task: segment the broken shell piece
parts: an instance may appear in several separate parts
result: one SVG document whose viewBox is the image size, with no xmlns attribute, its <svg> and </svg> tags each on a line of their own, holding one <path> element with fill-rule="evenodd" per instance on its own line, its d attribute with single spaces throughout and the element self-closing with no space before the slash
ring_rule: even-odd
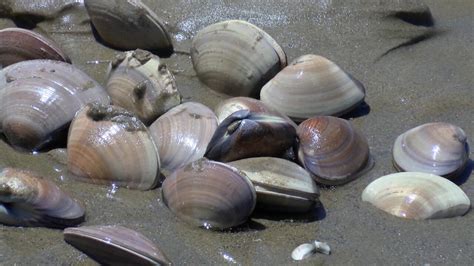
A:
<svg viewBox="0 0 474 266">
<path fill-rule="evenodd" d="M 161 250 L 154 245 L 150 240 L 140 233 L 130 229 L 120 226 L 84 226 L 76 228 L 66 228 L 64 231 L 64 237 L 65 241 L 86 254 L 101 264 L 110 265 L 171 265 L 171 261 L 167 258 Z"/>
<path fill-rule="evenodd" d="M 419 220 L 424 219 L 429 219 L 446 218 L 464 215 L 470 208 L 470 201 L 466 194 L 455 184 L 448 180 L 439 176 L 427 173 L 413 172 L 402 172 L 388 175 L 378 178 L 367 186 L 362 193 L 362 200 L 370 203 L 376 207 L 390 214 L 403 218 Z"/>
<path fill-rule="evenodd" d="M 328 244 L 324 242 L 315 241 L 311 243 L 305 243 L 300 245 L 294 249 L 291 255 L 292 259 L 297 261 L 305 259 L 318 252 L 324 254 L 329 255 L 330 253 L 330 248 Z"/>
<path fill-rule="evenodd" d="M 84 221 L 84 209 L 73 199 L 52 182 L 44 179 L 29 171 L 11 168 L 5 168 L 0 173 L 0 223 L 18 226 L 41 226 L 55 228 L 62 228 L 74 226 Z"/>
<path fill-rule="evenodd" d="M 111 97 L 113 104 L 124 108 L 136 114 L 145 124 L 149 124 L 164 113 L 181 102 L 181 97 L 177 89 L 174 77 L 165 64 L 161 62 L 159 57 L 154 55 L 147 51 L 138 49 L 134 51 L 130 51 L 117 55 L 116 59 L 110 64 L 107 85 L 107 91 Z"/>
</svg>

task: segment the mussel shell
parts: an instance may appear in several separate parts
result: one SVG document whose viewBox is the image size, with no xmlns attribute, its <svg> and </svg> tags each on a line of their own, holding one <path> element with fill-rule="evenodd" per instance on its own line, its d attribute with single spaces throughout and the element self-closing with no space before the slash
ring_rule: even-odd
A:
<svg viewBox="0 0 474 266">
<path fill-rule="evenodd" d="M 244 21 L 238 20 L 229 20 L 210 25 L 198 32 L 192 41 L 191 56 L 195 70 L 199 79 L 210 88 L 216 91 L 230 95 L 237 96 L 257 96 L 260 88 L 286 65 L 286 56 L 283 50 L 272 37 L 262 30 L 254 25 Z"/>
<path fill-rule="evenodd" d="M 262 102 L 288 116 L 296 121 L 302 121 L 313 116 L 324 115 L 328 115 L 337 116 L 342 115 L 352 110 L 364 100 L 365 94 L 365 90 L 361 83 L 356 80 L 331 61 L 321 56 L 313 55 L 305 55 L 296 59 L 289 65 L 281 71 L 262 88 L 260 96 Z"/>
<path fill-rule="evenodd" d="M 140 233 L 122 226 L 115 225 L 113 226 L 84 226 L 76 228 L 66 228 L 64 231 L 64 240 L 71 245 L 85 253 L 99 263 L 105 265 L 171 265 L 171 261 L 167 258 L 161 250 L 153 244 L 150 240 Z"/>
<path fill-rule="evenodd" d="M 338 185 L 346 183 L 353 180 L 358 177 L 367 169 L 372 166 L 369 154 L 369 147 L 366 139 L 350 122 L 340 118 L 327 116 L 320 116 L 307 119 L 298 126 L 297 133 L 299 140 L 298 157 L 300 161 L 304 166 L 313 176 L 317 182 L 328 185 Z"/>
<path fill-rule="evenodd" d="M 84 217 L 85 213 L 83 207 L 74 200 L 53 183 L 29 171 L 12 168 L 4 168 L 0 173 L 0 223 L 17 226 L 41 226 L 55 228 L 63 228 L 77 225 L 84 221 Z"/>
<path fill-rule="evenodd" d="M 384 176 L 377 179 L 368 185 L 364 190 L 362 194 L 362 200 L 369 202 L 378 208 L 393 215 L 403 218 L 420 220 L 421 219 L 427 219 L 446 218 L 464 215 L 470 208 L 470 201 L 466 194 L 456 185 L 447 179 L 432 174 L 416 172 L 404 172 Z"/>
<path fill-rule="evenodd" d="M 0 30 L 0 68 L 19 62 L 28 60 L 39 59 L 48 59 L 62 61 L 70 63 L 71 62 L 67 55 L 64 53 L 56 43 L 38 33 L 29 30 L 18 28 L 8 28 Z"/>
<path fill-rule="evenodd" d="M 0 127 L 8 140 L 14 147 L 27 150 L 37 150 L 54 140 L 58 132 L 67 128 L 77 111 L 90 102 L 110 103 L 110 99 L 105 90 L 99 84 L 73 65 L 58 61 L 46 60 L 31 60 L 17 63 L 9 66 L 0 72 Z"/>
<path fill-rule="evenodd" d="M 319 189 L 309 173 L 304 169 L 295 163 L 283 159 L 270 157 L 259 157 L 257 158 L 249 158 L 230 162 L 229 165 L 233 166 L 245 173 L 254 185 L 257 193 L 257 207 L 261 206 L 262 209 L 273 211 L 288 212 L 304 212 L 308 211 L 318 202 L 319 194 Z"/>
<path fill-rule="evenodd" d="M 162 168 L 171 171 L 184 166 L 187 164 L 203 157 L 208 144 L 212 137 L 217 127 L 217 118 L 211 109 L 199 103 L 193 102 L 187 102 L 173 108 L 156 120 L 149 128 L 152 136 L 159 150 Z"/>
<path fill-rule="evenodd" d="M 454 125 L 447 123 L 437 122 L 439 123 L 428 123 L 411 129 L 397 137 L 393 147 L 393 162 L 396 169 L 400 171 L 408 171 L 425 172 L 450 178 L 454 178 L 460 174 L 465 169 L 468 159 L 468 148 L 466 135 L 462 129 Z"/>
<path fill-rule="evenodd" d="M 146 124 L 149 124 L 164 113 L 181 102 L 181 97 L 177 89 L 174 77 L 165 64 L 161 62 L 159 57 L 154 55 L 147 51 L 138 49 L 119 54 L 110 65 L 107 84 L 107 91 L 111 97 L 113 104 L 124 108 L 132 112 Z"/>
<path fill-rule="evenodd" d="M 71 124 L 67 145 L 68 153 L 68 168 L 71 173 L 77 176 L 80 180 L 97 184 L 112 184 L 133 189 L 147 190 L 155 187 L 158 181 L 160 162 L 156 146 L 146 127 L 140 120 L 127 110 L 116 106 L 96 104 L 89 104 L 79 111 Z"/>
<path fill-rule="evenodd" d="M 140 48 L 146 50 L 158 50 L 167 52 L 173 50 L 171 39 L 164 26 L 164 22 L 147 6 L 140 0 L 127 1 L 117 0 L 101 1 L 103 0 L 85 0 L 84 3 L 91 20 L 101 39 L 109 45 L 121 49 L 130 50 Z"/>
<path fill-rule="evenodd" d="M 251 157 L 268 156 L 278 157 L 283 155 L 294 144 L 296 137 L 296 131 L 293 125 L 283 117 L 261 113 L 254 113 L 247 110 L 240 110 L 227 117 L 218 127 L 207 148 L 205 156 L 210 159 L 225 162 Z"/>
<path fill-rule="evenodd" d="M 201 159 L 177 170 L 165 179 L 162 186 L 162 193 L 164 202 L 171 211 L 181 219 L 190 224 L 208 229 L 224 229 L 236 226 L 245 222 L 255 208 L 256 200 L 256 193 L 254 187 L 248 178 L 244 174 L 233 167 L 218 162 Z"/>
</svg>

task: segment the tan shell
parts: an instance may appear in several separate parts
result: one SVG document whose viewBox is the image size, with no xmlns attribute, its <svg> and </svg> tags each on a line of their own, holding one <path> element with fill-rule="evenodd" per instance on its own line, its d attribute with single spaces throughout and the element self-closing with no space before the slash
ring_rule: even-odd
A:
<svg viewBox="0 0 474 266">
<path fill-rule="evenodd" d="M 470 201 L 466 194 L 456 185 L 450 181 L 437 175 L 415 172 L 404 172 L 384 176 L 377 179 L 368 185 L 364 190 L 362 194 L 362 200 L 369 202 L 378 208 L 393 215 L 403 218 L 420 220 L 421 219 L 427 219 L 446 218 L 464 215 L 470 208 Z"/>
<path fill-rule="evenodd" d="M 134 51 L 130 51 L 117 55 L 116 59 L 110 64 L 109 69 L 107 85 L 107 91 L 111 98 L 113 104 L 124 108 L 132 112 L 146 124 L 150 124 L 161 115 L 181 102 L 181 97 L 177 89 L 174 76 L 168 69 L 164 63 L 160 62 L 160 58 L 144 50 L 138 49 Z"/>
<path fill-rule="evenodd" d="M 366 138 L 349 122 L 341 118 L 326 116 L 320 116 L 307 119 L 298 126 L 297 133 L 300 142 L 298 152 L 298 157 L 300 161 L 309 172 L 312 173 L 317 182 L 328 185 L 338 185 L 346 183 L 353 180 L 361 175 L 366 170 L 372 166 L 369 154 L 369 147 Z"/>
<path fill-rule="evenodd" d="M 257 157 L 255 158 L 249 158 L 230 162 L 229 165 L 233 166 L 242 171 L 247 175 L 254 185 L 257 193 L 257 204 L 267 210 L 285 212 L 305 212 L 311 210 L 319 200 L 319 189 L 309 173 L 304 169 L 295 163 L 283 159 L 270 157 Z"/>
<path fill-rule="evenodd" d="M 150 240 L 140 233 L 122 226 L 115 225 L 113 226 L 84 226 L 76 228 L 66 228 L 64 231 L 64 240 L 68 243 L 85 253 L 102 265 L 171 265 L 171 262 L 159 248 Z"/>
<path fill-rule="evenodd" d="M 164 23 L 153 11 L 140 0 L 109 0 L 105 1 L 99 0 L 85 0 L 84 3 L 93 25 L 104 42 L 116 48 L 130 50 L 140 48 L 146 50 L 158 50 L 167 52 L 173 50 L 171 39 L 165 28 Z"/>
<path fill-rule="evenodd" d="M 207 229 L 224 229 L 236 226 L 245 222 L 255 208 L 256 200 L 256 193 L 254 187 L 248 178 L 242 173 L 233 167 L 218 162 L 201 159 L 179 169 L 165 179 L 162 186 L 162 192 L 164 201 L 170 210 L 181 219 L 192 225 L 203 227 Z"/>
<path fill-rule="evenodd" d="M 68 153 L 68 168 L 70 172 L 78 177 L 83 181 L 99 184 L 112 184 L 133 189 L 146 190 L 155 187 L 158 181 L 160 163 L 158 152 L 153 140 L 144 124 L 131 113 L 120 107 L 96 104 L 89 104 L 78 113 L 71 124 L 67 145 Z"/>
<path fill-rule="evenodd" d="M 54 141 L 60 133 L 66 130 L 77 111 L 90 102 L 98 102 L 107 104 L 111 101 L 104 88 L 83 72 L 72 65 L 60 61 L 44 60 L 31 60 L 17 63 L 9 66 L 0 72 L 0 110 L 0 127 L 12 146 L 26 150 L 37 150 Z"/>
<path fill-rule="evenodd" d="M 296 59 L 289 65 L 281 71 L 263 87 L 260 93 L 260 98 L 262 102 L 271 107 L 297 121 L 301 121 L 314 116 L 327 115 L 338 116 L 346 113 L 352 110 L 364 100 L 365 94 L 365 90 L 361 83 L 356 80 L 331 61 L 321 56 L 311 54 L 302 56 Z"/>
<path fill-rule="evenodd" d="M 244 21 L 238 20 L 229 20 L 210 25 L 198 32 L 192 41 L 191 56 L 196 73 L 200 80 L 213 90 L 233 96 L 257 96 L 262 86 L 286 65 L 286 56 L 283 50 L 272 37 L 262 30 L 254 25 Z"/>
<path fill-rule="evenodd" d="M 12 168 L 4 168 L 0 173 L 0 223 L 18 226 L 40 226 L 56 228 L 63 228 L 76 225 L 84 221 L 84 209 L 74 200 L 53 183 L 40 177 L 34 173 L 29 171 Z"/>
<path fill-rule="evenodd" d="M 463 172 L 467 164 L 468 158 L 468 148 L 466 135 L 462 129 L 452 124 L 439 122 L 437 123 L 427 123 L 409 130 L 398 137 L 394 144 L 392 153 L 394 166 L 400 171 L 409 171 L 424 172 L 447 177 L 454 178 Z"/>
<path fill-rule="evenodd" d="M 70 63 L 71 62 L 67 55 L 65 54 L 55 42 L 45 37 L 38 33 L 29 30 L 18 28 L 8 28 L 0 30 L 0 68 L 19 62 L 28 60 L 39 59 L 48 59 L 62 61 Z"/>
<path fill-rule="evenodd" d="M 162 168 L 172 171 L 198 159 L 203 157 L 208 144 L 212 137 L 217 127 L 217 119 L 214 113 L 207 107 L 199 103 L 193 102 L 187 102 L 173 108 L 159 118 L 151 125 L 149 129 L 154 140 L 158 147 L 161 160 Z"/>
</svg>

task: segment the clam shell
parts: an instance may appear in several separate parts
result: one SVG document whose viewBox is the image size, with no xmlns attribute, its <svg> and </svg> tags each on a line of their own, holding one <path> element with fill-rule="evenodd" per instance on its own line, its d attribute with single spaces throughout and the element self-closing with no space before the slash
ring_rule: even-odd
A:
<svg viewBox="0 0 474 266">
<path fill-rule="evenodd" d="M 195 70 L 199 79 L 210 88 L 216 91 L 230 95 L 237 96 L 257 96 L 261 87 L 286 65 L 286 56 L 283 50 L 272 37 L 262 30 L 254 25 L 244 21 L 238 20 L 229 20 L 210 25 L 198 32 L 192 41 L 191 56 Z"/>
<path fill-rule="evenodd" d="M 162 186 L 162 194 L 165 203 L 171 211 L 181 219 L 190 224 L 208 229 L 224 229 L 240 225 L 246 221 L 254 209 L 256 202 L 256 193 L 254 187 L 248 178 L 244 174 L 233 167 L 218 162 L 201 159 L 179 169 L 165 179 Z"/>
<path fill-rule="evenodd" d="M 302 56 L 296 59 L 289 65 L 281 71 L 263 87 L 260 94 L 260 98 L 262 102 L 288 116 L 296 121 L 301 121 L 314 116 L 325 115 L 340 116 L 352 110 L 364 100 L 365 94 L 365 90 L 361 83 L 356 80 L 331 61 L 321 56 L 311 54 Z"/>
<path fill-rule="evenodd" d="M 0 31 L 0 68 L 22 61 L 37 59 L 48 59 L 62 61 L 70 63 L 71 62 L 67 55 L 65 54 L 55 42 L 45 37 L 38 33 L 29 30 L 18 28 L 7 28 Z"/>
<path fill-rule="evenodd" d="M 153 11 L 140 0 L 127 1 L 117 0 L 104 1 L 100 0 L 85 0 L 84 3 L 88 13 L 94 26 L 102 40 L 111 46 L 121 49 L 130 50 L 140 48 L 146 50 L 155 50 L 170 51 L 173 49 L 171 39 L 165 28 L 164 23 Z"/>
<path fill-rule="evenodd" d="M 157 148 L 145 125 L 131 113 L 120 107 L 93 103 L 86 106 L 77 114 L 71 124 L 67 145 L 68 153 L 68 170 L 81 180 L 97 184 L 112 184 L 133 189 L 146 190 L 155 187 L 158 181 L 160 163 Z"/>
<path fill-rule="evenodd" d="M 468 146 L 466 140 L 466 135 L 462 129 L 454 125 L 447 123 L 437 122 L 439 123 L 430 123 L 419 126 L 409 130 L 397 137 L 393 147 L 393 163 L 397 170 L 402 171 L 407 171 L 424 172 L 447 177 L 454 178 L 462 172 L 467 164 L 468 158 Z"/>
<path fill-rule="evenodd" d="M 346 183 L 353 180 L 359 176 L 372 166 L 369 156 L 369 147 L 365 138 L 350 122 L 336 117 L 324 116 L 319 116 L 304 121 L 298 126 L 297 133 L 299 140 L 298 157 L 300 161 L 304 166 L 313 176 L 317 182 L 328 185 L 338 185 Z"/>
<path fill-rule="evenodd" d="M 174 76 L 168 69 L 164 63 L 160 62 L 160 58 L 144 50 L 138 49 L 134 51 L 130 51 L 117 55 L 116 59 L 110 64 L 107 85 L 107 91 L 111 97 L 113 104 L 124 108 L 132 112 L 146 124 L 149 124 L 164 113 L 181 102 L 181 97 L 177 89 Z"/>
<path fill-rule="evenodd" d="M 257 193 L 257 202 L 263 209 L 284 212 L 304 212 L 308 211 L 318 202 L 319 194 L 319 189 L 309 173 L 304 169 L 295 163 L 283 159 L 270 157 L 259 157 L 257 158 L 249 158 L 230 162 L 229 165 L 233 166 L 245 173 L 254 185 Z"/>
<path fill-rule="evenodd" d="M 28 150 L 36 150 L 55 140 L 57 133 L 68 127 L 76 112 L 89 102 L 109 103 L 110 99 L 105 90 L 95 81 L 80 70 L 69 64 L 63 62 L 48 60 L 31 60 L 21 62 L 11 65 L 0 72 L 0 110 L 0 127 L 10 143 L 16 148 Z"/>
<path fill-rule="evenodd" d="M 63 228 L 77 225 L 84 221 L 84 209 L 74 200 L 53 183 L 38 176 L 34 173 L 29 171 L 12 168 L 4 168 L 0 173 L 0 223 L 17 226 L 41 226 L 55 228 Z"/>
<path fill-rule="evenodd" d="M 446 179 L 436 175 L 426 173 L 414 172 L 404 172 L 384 176 L 377 179 L 368 185 L 364 190 L 362 194 L 362 200 L 370 203 L 382 210 L 396 216 L 409 219 L 429 219 L 446 218 L 464 215 L 470 208 L 470 200 L 462 190 L 457 185 Z"/>
<path fill-rule="evenodd" d="M 171 265 L 171 262 L 158 247 L 142 234 L 122 226 L 115 225 L 113 226 L 84 226 L 76 228 L 66 228 L 64 231 L 64 240 L 71 245 L 85 253 L 99 263 L 105 265 Z"/>
<path fill-rule="evenodd" d="M 149 129 L 154 140 L 158 147 L 161 160 L 162 168 L 172 171 L 198 159 L 203 157 L 207 146 L 213 135 L 217 127 L 217 118 L 211 109 L 199 103 L 192 102 L 188 102 L 177 106 L 170 110 L 154 122 Z"/>
<path fill-rule="evenodd" d="M 293 125 L 282 117 L 260 113 L 254 113 L 247 110 L 240 110 L 227 117 L 218 127 L 207 148 L 205 156 L 210 159 L 227 162 L 250 157 L 269 156 L 277 157 L 282 155 L 294 144 L 296 137 L 296 131 Z"/>
</svg>

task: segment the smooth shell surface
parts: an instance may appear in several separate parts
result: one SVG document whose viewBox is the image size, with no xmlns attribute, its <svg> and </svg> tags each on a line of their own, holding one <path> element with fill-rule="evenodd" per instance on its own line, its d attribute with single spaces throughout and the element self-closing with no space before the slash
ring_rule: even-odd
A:
<svg viewBox="0 0 474 266">
<path fill-rule="evenodd" d="M 261 89 L 260 97 L 262 102 L 288 116 L 296 121 L 302 121 L 313 116 L 324 115 L 329 115 L 338 116 L 347 113 L 353 109 L 364 100 L 365 94 L 365 90 L 361 83 L 354 79 L 333 62 L 321 56 L 313 55 L 305 55 L 296 59 L 288 66 L 281 71 Z"/>
<path fill-rule="evenodd" d="M 254 25 L 244 21 L 238 20 L 229 20 L 210 25 L 198 32 L 192 41 L 191 56 L 195 70 L 199 79 L 213 90 L 230 95 L 237 96 L 258 96 L 259 91 L 263 85 L 284 67 L 286 66 L 286 56 L 283 50 L 272 37 L 262 30 Z"/>
<path fill-rule="evenodd" d="M 364 190 L 362 194 L 362 200 L 370 203 L 382 210 L 393 215 L 404 218 L 417 220 L 424 219 L 446 218 L 464 215 L 470 208 L 470 201 L 466 194 L 456 185 L 447 179 L 432 174 L 416 172 L 404 172 L 384 176 L 377 179 L 368 185 Z"/>
<path fill-rule="evenodd" d="M 328 244 L 324 242 L 321 242 L 316 240 L 311 243 L 305 243 L 300 245 L 293 250 L 291 255 L 292 259 L 297 261 L 302 260 L 309 257 L 317 252 L 320 253 L 328 255 L 332 252 Z"/>
<path fill-rule="evenodd" d="M 353 180 L 359 176 L 372 165 L 369 156 L 369 147 L 366 138 L 348 121 L 335 117 L 325 116 L 321 116 L 305 120 L 298 127 L 297 134 L 300 141 L 298 151 L 298 157 L 300 161 L 309 172 L 312 173 L 317 182 L 328 185 L 338 185 L 346 183 Z"/>
<path fill-rule="evenodd" d="M 393 162 L 398 171 L 405 171 L 424 172 L 454 178 L 464 170 L 468 160 L 468 148 L 466 135 L 462 129 L 452 124 L 438 122 L 440 123 L 432 123 L 424 124 L 409 130 L 397 137 L 393 147 Z"/>
<path fill-rule="evenodd" d="M 111 97 L 113 104 L 124 108 L 132 112 L 146 124 L 149 124 L 164 113 L 181 102 L 181 97 L 177 89 L 174 76 L 168 69 L 166 65 L 160 61 L 160 58 L 144 50 L 139 49 L 119 54 L 110 65 L 107 84 L 107 91 Z"/>
<path fill-rule="evenodd" d="M 85 0 L 84 3 L 93 25 L 104 42 L 116 48 L 130 50 L 140 48 L 146 50 L 151 50 L 170 51 L 173 49 L 171 39 L 165 28 L 164 23 L 153 11 L 140 0 L 110 0 L 106 1 L 98 0 Z"/>
<path fill-rule="evenodd" d="M 29 171 L 10 168 L 4 168 L 0 173 L 0 223 L 17 226 L 41 226 L 55 228 L 63 228 L 76 225 L 84 221 L 84 209 L 73 199 L 64 192 L 52 182 L 42 178 Z"/>
<path fill-rule="evenodd" d="M 295 163 L 283 159 L 270 157 L 260 157 L 256 158 L 249 158 L 230 162 L 229 165 L 233 166 L 242 171 L 247 175 L 254 185 L 257 193 L 257 204 L 268 210 L 287 212 L 305 212 L 311 209 L 318 202 L 319 194 L 319 190 L 311 176 L 307 171 Z"/>
<path fill-rule="evenodd" d="M 112 184 L 133 189 L 147 190 L 157 186 L 160 163 L 157 148 L 145 125 L 131 113 L 120 107 L 97 104 L 89 104 L 78 113 L 71 124 L 67 146 L 68 152 L 68 170 L 83 181 L 99 184 Z"/>
<path fill-rule="evenodd" d="M 64 237 L 65 241 L 88 255 L 99 263 L 109 265 L 171 265 L 171 262 L 158 247 L 142 234 L 122 226 L 115 225 L 113 226 L 84 226 L 76 228 L 68 228 L 64 230 Z"/>
<path fill-rule="evenodd" d="M 15 63 L 0 71 L 0 124 L 1 129 L 11 144 L 15 147 L 28 150 L 36 150 L 53 141 L 58 133 L 67 128 L 75 113 L 88 103 L 92 102 L 109 103 L 110 99 L 104 88 L 80 70 L 69 64 L 63 62 L 48 60 L 32 60 Z"/>
<path fill-rule="evenodd" d="M 203 157 L 208 144 L 212 137 L 217 127 L 217 119 L 214 113 L 207 107 L 199 103 L 191 102 L 187 102 L 175 107 L 156 120 L 149 129 L 154 140 L 158 147 L 161 160 L 162 168 L 172 171 L 198 159 Z"/>
<path fill-rule="evenodd" d="M 256 200 L 256 193 L 254 187 L 248 178 L 244 174 L 233 167 L 218 162 L 201 159 L 179 169 L 165 179 L 162 186 L 162 192 L 164 201 L 170 210 L 181 219 L 192 225 L 203 227 L 207 229 L 224 229 L 236 226 L 245 222 L 255 208 Z"/>
<path fill-rule="evenodd" d="M 48 59 L 62 61 L 71 63 L 68 57 L 60 48 L 56 43 L 38 33 L 29 30 L 18 28 L 7 28 L 0 31 L 0 68 L 22 61 L 37 59 Z"/>
<path fill-rule="evenodd" d="M 207 148 L 205 156 L 210 159 L 227 162 L 250 157 L 269 156 L 277 157 L 282 155 L 294 144 L 296 136 L 296 131 L 293 125 L 283 117 L 261 113 L 254 113 L 247 110 L 240 110 L 227 117 L 218 127 Z"/>
</svg>

